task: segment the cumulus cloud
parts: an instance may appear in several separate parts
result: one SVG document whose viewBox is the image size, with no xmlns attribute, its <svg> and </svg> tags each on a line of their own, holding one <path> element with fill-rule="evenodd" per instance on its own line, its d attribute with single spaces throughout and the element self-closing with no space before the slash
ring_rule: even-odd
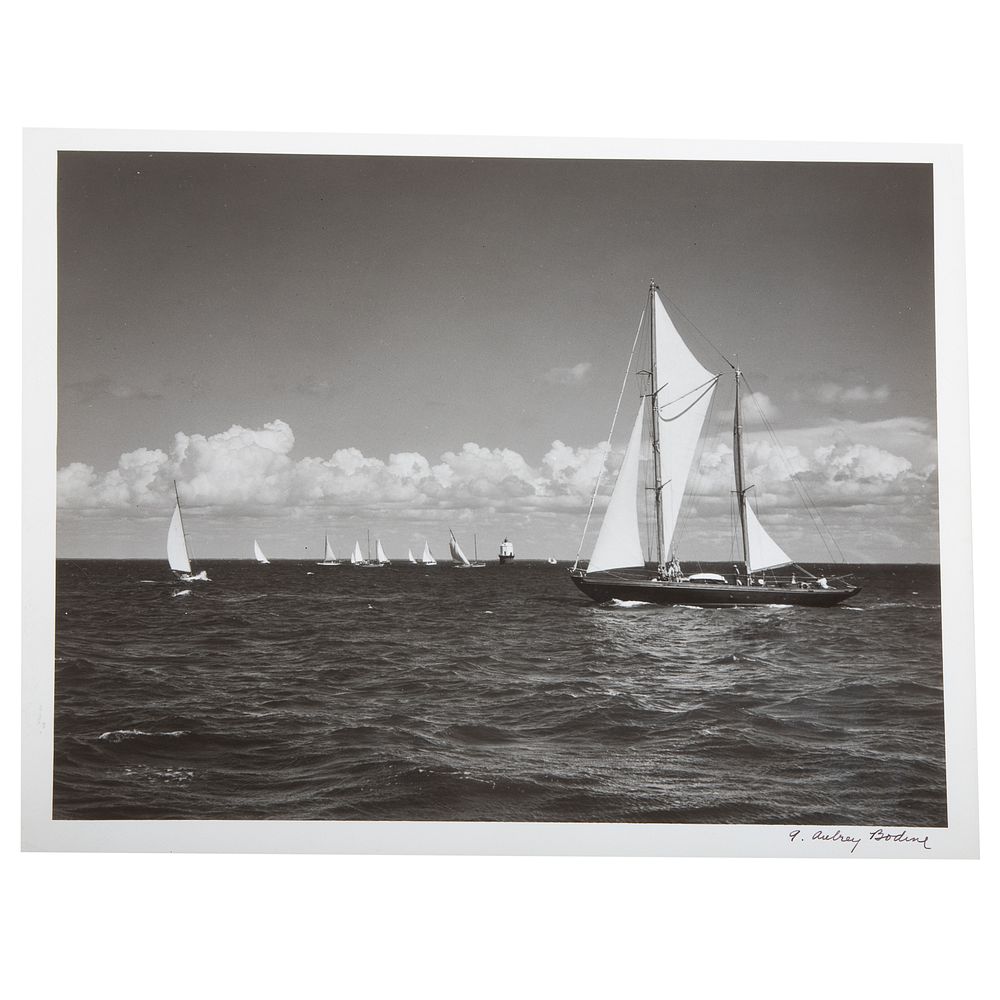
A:
<svg viewBox="0 0 1000 1000">
<path fill-rule="evenodd" d="M 747 435 L 744 442 L 745 478 L 759 501 L 776 511 L 800 507 L 800 489 L 804 489 L 813 502 L 822 507 L 852 506 L 865 503 L 905 502 L 934 492 L 936 485 L 936 442 L 928 422 L 910 417 L 874 422 L 837 421 L 825 426 L 784 431 L 780 448 L 769 435 L 754 431 Z M 725 497 L 733 487 L 732 447 L 723 440 L 704 450 L 692 481 L 698 495 L 708 499 Z"/>
<path fill-rule="evenodd" d="M 443 453 L 435 464 L 416 452 L 393 453 L 385 460 L 367 455 L 352 447 L 338 449 L 328 458 L 306 457 L 295 460 L 290 456 L 296 440 L 289 424 L 277 419 L 256 430 L 237 425 L 213 435 L 177 433 L 170 451 L 143 448 L 121 455 L 117 467 L 102 474 L 82 463 L 73 463 L 58 471 L 58 503 L 64 509 L 115 509 L 161 507 L 170 498 L 174 478 L 183 485 L 183 496 L 188 505 L 225 508 L 240 513 L 322 506 L 352 509 L 464 509 L 527 510 L 575 508 L 588 496 L 609 450 L 605 443 L 591 448 L 573 448 L 556 440 L 536 468 L 515 450 L 465 443 L 460 449 Z"/>
<path fill-rule="evenodd" d="M 293 457 L 295 438 L 290 425 L 277 419 L 254 430 L 237 425 L 212 435 L 177 433 L 169 449 L 139 448 L 122 454 L 115 468 L 102 473 L 83 463 L 74 462 L 58 471 L 58 502 L 65 511 L 162 512 L 172 498 L 172 479 L 179 481 L 185 503 L 235 514 L 289 516 L 302 511 L 326 509 L 342 514 L 378 511 L 397 515 L 435 517 L 470 511 L 518 515 L 585 512 L 599 474 L 604 470 L 606 486 L 598 505 L 603 505 L 621 453 L 604 441 L 592 446 L 575 446 L 555 440 L 536 466 L 516 451 L 468 442 L 433 461 L 416 452 L 391 453 L 387 459 L 369 456 L 353 446 L 337 449 L 328 457 Z M 847 421 L 783 432 L 780 449 L 763 431 L 750 431 L 745 438 L 746 481 L 754 486 L 754 501 L 773 515 L 800 509 L 799 492 L 803 487 L 819 507 L 863 510 L 865 506 L 933 502 L 936 483 L 936 445 L 929 422 L 908 418 L 864 423 Z M 691 486 L 699 511 L 728 508 L 733 482 L 731 443 L 724 439 L 704 448 Z"/>
<path fill-rule="evenodd" d="M 581 362 L 571 367 L 552 367 L 544 376 L 547 381 L 557 384 L 570 385 L 584 382 L 592 367 L 591 362 Z"/>
</svg>

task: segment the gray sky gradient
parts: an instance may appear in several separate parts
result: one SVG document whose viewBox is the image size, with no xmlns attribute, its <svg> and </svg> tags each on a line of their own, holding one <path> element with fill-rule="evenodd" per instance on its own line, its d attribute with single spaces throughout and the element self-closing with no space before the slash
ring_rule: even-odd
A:
<svg viewBox="0 0 1000 1000">
<path fill-rule="evenodd" d="M 59 468 L 89 466 L 98 480 L 139 448 L 171 453 L 177 432 L 209 438 L 236 426 L 257 431 L 279 420 L 295 438 L 283 454 L 292 463 L 351 448 L 386 463 L 392 453 L 419 453 L 433 466 L 468 443 L 516 453 L 537 470 L 557 440 L 572 449 L 592 449 L 605 438 L 649 278 L 657 278 L 677 325 L 705 364 L 718 369 L 718 357 L 683 318 L 688 316 L 724 353 L 738 355 L 753 388 L 766 396 L 778 436 L 808 456 L 836 440 L 843 460 L 817 499 L 848 559 L 936 561 L 932 172 L 926 165 L 67 152 L 59 164 Z M 205 556 L 245 556 L 255 533 L 270 538 L 274 556 L 304 556 L 329 527 L 343 549 L 370 524 L 393 541 L 396 558 L 430 531 L 440 556 L 449 523 L 479 532 L 481 555 L 510 533 L 524 555 L 575 555 L 587 503 L 517 504 L 516 490 L 501 503 L 490 489 L 438 507 L 353 503 L 206 502 L 199 516 L 196 489 L 188 525 Z M 59 520 L 59 553 L 66 556 L 161 556 L 169 499 L 160 476 L 138 501 L 111 501 L 78 475 L 67 488 Z M 823 556 L 802 534 L 804 560 Z"/>
</svg>

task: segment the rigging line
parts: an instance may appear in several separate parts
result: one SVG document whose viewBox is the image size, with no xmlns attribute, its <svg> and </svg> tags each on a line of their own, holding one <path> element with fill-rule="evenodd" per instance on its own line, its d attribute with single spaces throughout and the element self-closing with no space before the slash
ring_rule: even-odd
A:
<svg viewBox="0 0 1000 1000">
<path fill-rule="evenodd" d="M 714 388 L 721 376 L 717 375 L 696 389 L 684 394 L 676 399 L 657 406 L 657 413 L 660 419 L 665 422 L 671 422 L 676 420 L 683 416 L 693 408 L 704 397 L 706 393 L 711 392 Z M 700 395 L 689 403 L 685 409 L 680 412 L 668 417 L 663 415 L 662 409 L 674 403 L 699 390 L 703 390 Z"/>
<path fill-rule="evenodd" d="M 735 366 L 696 325 L 684 312 L 674 300 L 660 290 L 660 298 L 665 298 L 677 311 L 698 335 L 702 337 L 709 345 L 731 369 L 735 370 Z"/>
<path fill-rule="evenodd" d="M 625 374 L 612 421 L 608 437 L 609 450 L 623 397 L 630 376 L 634 357 L 646 314 L 646 307 L 644 303 Z M 573 570 L 577 569 L 596 500 L 603 476 L 604 470 L 604 463 L 602 463 L 591 499 L 580 543 L 573 566 Z"/>
<path fill-rule="evenodd" d="M 838 560 L 843 563 L 846 559 L 835 537 L 823 519 L 818 507 L 812 499 L 804 485 L 792 469 L 777 437 L 756 399 L 756 394 L 744 375 L 744 381 L 751 392 L 751 397 L 760 417 L 788 472 L 789 476 L 803 503 L 831 560 Z M 836 552 L 831 549 L 831 541 Z"/>
</svg>

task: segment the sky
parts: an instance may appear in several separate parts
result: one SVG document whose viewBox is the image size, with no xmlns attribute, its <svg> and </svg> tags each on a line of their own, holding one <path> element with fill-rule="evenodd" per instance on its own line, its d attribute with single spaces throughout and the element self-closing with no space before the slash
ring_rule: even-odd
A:
<svg viewBox="0 0 1000 1000">
<path fill-rule="evenodd" d="M 255 536 L 271 558 L 305 558 L 319 553 L 328 531 L 339 556 L 370 530 L 396 560 L 428 539 L 437 556 L 446 555 L 448 528 L 490 558 L 506 535 L 524 557 L 575 557 L 597 473 L 620 453 L 622 426 L 607 446 L 609 427 L 650 278 L 656 280 L 676 325 L 706 368 L 723 370 L 718 352 L 738 359 L 756 396 L 747 409 L 747 465 L 761 522 L 801 562 L 829 558 L 790 476 L 804 486 L 847 561 L 937 562 L 932 170 L 919 164 L 595 160 L 93 152 L 62 152 L 58 188 L 59 423 L 58 554 L 62 557 L 162 557 L 177 479 L 194 559 L 249 558 Z M 703 448 L 682 557 L 725 558 L 731 541 L 707 492 L 727 494 L 725 422 Z M 777 434 L 779 453 L 759 417 L 762 412 Z"/>
</svg>

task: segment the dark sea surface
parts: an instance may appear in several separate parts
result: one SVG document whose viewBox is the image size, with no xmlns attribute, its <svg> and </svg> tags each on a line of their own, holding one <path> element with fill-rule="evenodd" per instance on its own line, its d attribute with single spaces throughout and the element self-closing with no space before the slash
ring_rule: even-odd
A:
<svg viewBox="0 0 1000 1000">
<path fill-rule="evenodd" d="M 864 591 L 840 607 L 716 609 L 602 606 L 589 602 L 568 579 L 567 566 L 522 561 L 475 570 L 402 565 L 366 570 L 301 562 L 206 562 L 210 583 L 177 583 L 162 561 L 59 561 L 57 568 L 54 818 L 464 820 L 945 826 L 946 816 L 939 575 L 937 566 L 850 566 Z"/>
</svg>

